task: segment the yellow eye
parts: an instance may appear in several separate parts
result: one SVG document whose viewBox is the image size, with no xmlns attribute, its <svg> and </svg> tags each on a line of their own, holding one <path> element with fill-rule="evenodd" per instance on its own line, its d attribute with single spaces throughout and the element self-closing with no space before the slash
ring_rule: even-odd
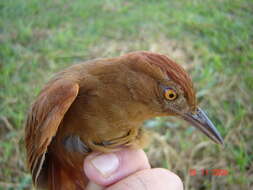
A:
<svg viewBox="0 0 253 190">
<path fill-rule="evenodd" d="M 167 88 L 169 89 L 165 89 L 165 93 L 164 94 L 166 99 L 169 100 L 175 100 L 177 98 L 177 94 L 176 93 L 173 89 Z"/>
</svg>

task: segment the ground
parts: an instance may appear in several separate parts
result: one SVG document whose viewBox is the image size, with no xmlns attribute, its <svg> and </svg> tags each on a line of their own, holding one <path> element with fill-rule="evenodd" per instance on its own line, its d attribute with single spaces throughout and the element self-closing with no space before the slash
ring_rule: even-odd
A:
<svg viewBox="0 0 253 190">
<path fill-rule="evenodd" d="M 186 190 L 239 189 L 248 189 L 253 186 L 253 153 L 252 149 L 253 143 L 253 104 L 253 34 L 253 2 L 249 0 L 187 0 L 175 1 L 169 0 L 117 1 L 109 0 L 99 1 L 77 0 L 73 1 L 61 0 L 14 0 L 0 2 L 0 128 L 0 189 L 31 189 L 31 178 L 26 168 L 24 145 L 24 120 L 29 106 L 45 82 L 49 80 L 53 73 L 69 65 L 94 58 L 117 56 L 135 50 L 148 50 L 166 54 L 180 63 L 188 70 L 193 78 L 197 92 L 199 103 L 208 113 L 226 141 L 224 147 L 215 145 L 194 128 L 186 123 L 174 118 L 156 118 L 143 124 L 151 131 L 154 140 L 146 151 L 153 166 L 167 168 L 178 174 L 182 178 Z M 211 173 L 214 169 L 223 169 L 228 171 L 227 176 L 215 176 Z M 210 172 L 205 176 L 201 175 L 202 168 Z M 188 172 L 197 170 L 196 176 Z"/>
</svg>

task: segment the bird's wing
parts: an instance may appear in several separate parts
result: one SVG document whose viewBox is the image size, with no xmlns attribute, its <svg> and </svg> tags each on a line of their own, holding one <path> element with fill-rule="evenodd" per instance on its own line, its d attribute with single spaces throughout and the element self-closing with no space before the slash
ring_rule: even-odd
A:
<svg viewBox="0 0 253 190">
<path fill-rule="evenodd" d="M 26 124 L 26 139 L 25 137 L 28 160 L 28 166 L 32 174 L 34 182 L 36 183 L 44 162 L 47 149 L 53 138 L 56 134 L 59 126 L 65 114 L 75 99 L 77 95 L 79 90 L 79 86 L 77 83 L 68 81 L 63 79 L 54 81 L 47 85 L 38 97 L 32 107 L 29 113 Z"/>
</svg>

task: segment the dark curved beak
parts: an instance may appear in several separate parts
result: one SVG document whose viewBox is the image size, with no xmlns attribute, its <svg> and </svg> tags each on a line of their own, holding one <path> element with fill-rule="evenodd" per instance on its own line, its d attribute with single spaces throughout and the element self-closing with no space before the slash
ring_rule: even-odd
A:
<svg viewBox="0 0 253 190">
<path fill-rule="evenodd" d="M 197 109 L 195 113 L 186 113 L 181 115 L 182 118 L 190 123 L 205 134 L 207 136 L 216 143 L 220 144 L 224 144 L 223 139 L 218 131 L 214 125 L 209 119 L 208 117 L 202 109 L 198 108 Z"/>
</svg>

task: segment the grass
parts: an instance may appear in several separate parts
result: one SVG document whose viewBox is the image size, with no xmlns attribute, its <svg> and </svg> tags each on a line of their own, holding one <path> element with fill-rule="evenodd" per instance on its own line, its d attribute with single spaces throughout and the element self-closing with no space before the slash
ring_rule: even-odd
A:
<svg viewBox="0 0 253 190">
<path fill-rule="evenodd" d="M 253 2 L 245 0 L 184 0 L 180 1 L 154 0 L 111 1 L 113 0 L 97 1 L 36 0 L 12 1 L 0 1 L 0 171 L 0 189 L 31 189 L 31 179 L 26 169 L 23 141 L 24 132 L 23 125 L 27 109 L 32 101 L 43 85 L 53 73 L 69 65 L 93 58 L 116 56 L 133 50 L 149 50 L 166 54 L 178 61 L 190 72 L 198 90 L 198 96 L 200 104 L 208 113 L 217 126 L 225 140 L 225 146 L 221 147 L 213 144 L 209 140 L 187 124 L 172 118 L 157 118 L 144 124 L 152 130 L 153 142 L 146 151 L 154 167 L 166 167 L 177 173 L 184 181 L 185 189 L 189 190 L 194 189 L 204 190 L 221 189 L 249 189 L 253 184 L 253 154 L 252 150 L 253 142 L 252 126 L 253 122 L 253 63 L 253 48 L 252 41 L 253 21 L 252 16 Z M 226 176 L 201 176 L 199 172 L 194 176 L 189 176 L 188 169 L 227 169 L 230 173 Z"/>
</svg>

